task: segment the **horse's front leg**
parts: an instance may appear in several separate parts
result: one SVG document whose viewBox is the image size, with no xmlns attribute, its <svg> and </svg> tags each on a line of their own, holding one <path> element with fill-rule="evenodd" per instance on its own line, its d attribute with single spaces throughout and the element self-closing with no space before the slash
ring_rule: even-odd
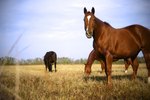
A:
<svg viewBox="0 0 150 100">
<path fill-rule="evenodd" d="M 49 67 L 49 72 L 52 72 L 52 64 L 50 62 L 48 69 Z"/>
<path fill-rule="evenodd" d="M 107 82 L 110 87 L 112 85 L 111 74 L 112 70 L 112 66 L 113 56 L 109 53 L 111 52 L 107 51 L 105 56 L 106 62 L 106 69 L 105 70 L 107 78 Z"/>
<path fill-rule="evenodd" d="M 55 63 L 54 67 L 55 65 L 55 72 L 57 72 L 56 68 L 56 64 L 57 64 L 55 61 L 54 65 Z"/>
<path fill-rule="evenodd" d="M 46 60 L 45 65 L 46 73 L 49 65 L 49 64 Z"/>
</svg>

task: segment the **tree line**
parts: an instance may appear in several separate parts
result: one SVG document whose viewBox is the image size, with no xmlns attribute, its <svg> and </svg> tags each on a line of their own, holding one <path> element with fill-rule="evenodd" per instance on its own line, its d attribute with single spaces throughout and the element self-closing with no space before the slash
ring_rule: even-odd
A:
<svg viewBox="0 0 150 100">
<path fill-rule="evenodd" d="M 27 59 L 19 59 L 19 60 L 13 57 L 9 57 L 8 56 L 4 57 L 1 57 L 0 60 L 0 65 L 18 65 L 16 64 L 23 65 L 39 65 L 44 64 L 43 59 L 41 58 Z M 85 64 L 87 61 L 87 59 L 81 59 L 83 58 L 75 60 L 67 57 L 61 57 L 57 59 L 57 64 Z M 138 57 L 138 62 L 141 63 L 145 63 L 145 61 L 143 57 Z M 125 62 L 123 61 L 125 60 L 121 59 L 113 63 L 118 64 L 122 64 Z M 94 63 L 97 64 L 99 64 L 99 61 L 95 61 Z"/>
</svg>

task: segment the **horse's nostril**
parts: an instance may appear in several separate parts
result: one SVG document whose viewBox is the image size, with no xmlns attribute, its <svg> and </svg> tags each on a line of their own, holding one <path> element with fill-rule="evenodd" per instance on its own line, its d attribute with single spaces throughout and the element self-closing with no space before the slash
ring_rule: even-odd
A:
<svg viewBox="0 0 150 100">
<path fill-rule="evenodd" d="M 93 35 L 93 33 L 91 32 L 86 32 L 86 36 L 89 38 L 91 38 Z"/>
<path fill-rule="evenodd" d="M 93 37 L 92 36 L 92 34 L 88 33 L 86 33 L 86 37 L 89 38 Z"/>
</svg>

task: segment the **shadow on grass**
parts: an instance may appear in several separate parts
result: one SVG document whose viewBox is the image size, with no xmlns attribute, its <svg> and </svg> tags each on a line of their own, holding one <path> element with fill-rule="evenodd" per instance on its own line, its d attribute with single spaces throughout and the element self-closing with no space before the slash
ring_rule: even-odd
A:
<svg viewBox="0 0 150 100">
<path fill-rule="evenodd" d="M 88 77 L 84 77 L 85 82 L 86 81 L 90 80 L 95 81 L 100 81 L 98 82 L 105 81 L 107 80 L 107 77 L 105 76 L 90 76 Z M 131 76 L 132 75 L 112 75 L 112 80 L 121 80 L 126 79 L 132 81 Z M 138 79 L 138 80 L 143 82 L 146 83 L 147 82 L 146 78 L 147 79 L 146 77 L 138 76 L 135 78 Z"/>
</svg>

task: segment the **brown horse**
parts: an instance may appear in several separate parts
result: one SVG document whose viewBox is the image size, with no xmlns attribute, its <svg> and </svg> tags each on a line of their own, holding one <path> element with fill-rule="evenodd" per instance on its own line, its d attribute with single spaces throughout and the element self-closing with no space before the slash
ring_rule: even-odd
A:
<svg viewBox="0 0 150 100">
<path fill-rule="evenodd" d="M 126 59 L 131 58 L 132 62 L 133 73 L 132 78 L 135 78 L 137 73 L 138 65 L 136 58 L 139 52 L 142 51 L 145 59 L 146 64 L 148 71 L 148 83 L 150 83 L 150 30 L 140 25 L 131 25 L 123 28 L 117 29 L 114 28 L 110 25 L 102 21 L 96 17 L 94 16 L 95 10 L 96 9 L 92 8 L 91 12 L 84 8 L 84 14 L 85 14 L 84 18 L 84 22 L 87 39 L 93 37 L 93 47 L 96 53 L 101 55 L 102 59 L 105 63 L 106 64 L 105 71 L 106 69 L 107 82 L 110 86 L 112 84 L 111 79 L 111 72 L 113 59 Z"/>
<path fill-rule="evenodd" d="M 104 64 L 103 59 L 102 61 L 100 56 L 96 54 L 95 50 L 93 49 L 90 53 L 88 57 L 87 62 L 85 65 L 85 73 L 88 73 L 88 76 L 91 72 L 91 67 L 94 61 L 96 60 L 100 62 L 102 71 L 101 70 L 101 74 L 103 72 L 105 67 L 105 62 Z M 130 64 L 131 66 L 132 62 L 130 58 L 129 59 L 125 60 L 127 59 L 124 59 L 125 67 L 125 73 L 127 73 L 127 71 Z M 117 61 L 117 59 L 113 59 L 113 61 Z"/>
</svg>

